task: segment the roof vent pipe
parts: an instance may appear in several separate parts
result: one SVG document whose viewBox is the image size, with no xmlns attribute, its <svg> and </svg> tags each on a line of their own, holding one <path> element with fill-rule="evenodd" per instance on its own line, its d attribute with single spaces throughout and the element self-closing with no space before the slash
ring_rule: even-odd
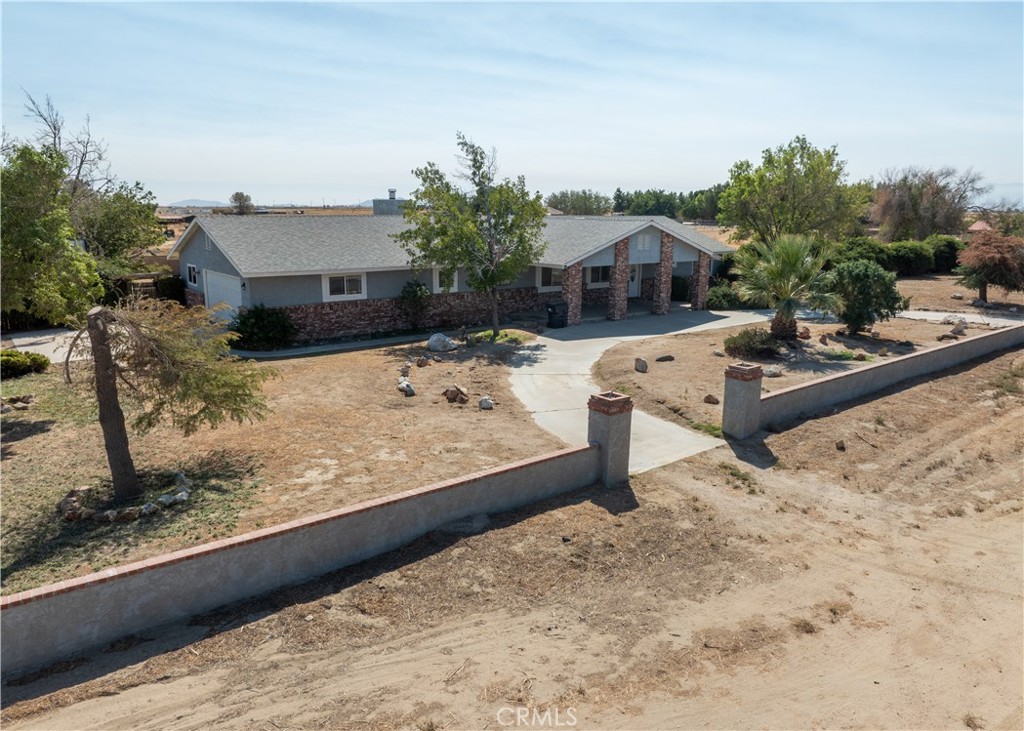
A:
<svg viewBox="0 0 1024 731">
<path fill-rule="evenodd" d="M 388 191 L 390 200 L 395 200 L 396 198 L 396 189 L 392 188 L 389 188 Z"/>
</svg>

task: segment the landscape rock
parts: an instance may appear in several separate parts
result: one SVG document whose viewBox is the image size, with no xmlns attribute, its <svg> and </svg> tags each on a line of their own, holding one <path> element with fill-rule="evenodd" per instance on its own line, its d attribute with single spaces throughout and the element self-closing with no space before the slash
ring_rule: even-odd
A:
<svg viewBox="0 0 1024 731">
<path fill-rule="evenodd" d="M 140 511 L 140 515 L 145 516 L 150 515 L 159 511 L 159 506 L 152 502 L 148 502 L 141 506 Z"/>
<path fill-rule="evenodd" d="M 456 384 L 444 390 L 442 393 L 449 403 L 457 403 L 464 404 L 468 402 L 468 393 L 460 386 Z"/>
<path fill-rule="evenodd" d="M 168 494 L 162 494 L 157 498 L 157 502 L 164 507 L 168 507 L 176 503 L 177 501 L 174 495 Z"/>
<path fill-rule="evenodd" d="M 844 440 L 837 440 L 835 443 L 835 448 L 839 451 L 846 451 L 846 448 Z"/>
<path fill-rule="evenodd" d="M 430 362 L 426 356 L 420 356 L 416 362 L 416 366 L 420 368 L 427 366 Z"/>
<path fill-rule="evenodd" d="M 647 373 L 649 369 L 648 363 L 645 359 L 641 358 L 636 358 L 634 363 L 635 371 L 642 373 Z"/>
<path fill-rule="evenodd" d="M 397 389 L 401 392 L 407 397 L 415 396 L 415 390 L 411 382 L 407 380 L 403 380 L 398 383 Z"/>
<path fill-rule="evenodd" d="M 827 335 L 823 334 L 819 337 L 819 343 L 823 345 L 827 345 L 828 343 Z"/>
<path fill-rule="evenodd" d="M 494 405 L 493 401 L 490 397 L 485 395 L 480 399 L 479 404 L 479 408 L 482 410 L 492 410 Z"/>
<path fill-rule="evenodd" d="M 962 293 L 956 292 L 951 295 L 951 299 L 958 300 L 963 300 L 964 297 Z"/>
<path fill-rule="evenodd" d="M 713 350 L 713 355 L 717 357 L 725 357 L 726 354 L 720 350 Z"/>
<path fill-rule="evenodd" d="M 11 404 L 11 406 L 14 410 L 23 411 L 29 409 L 29 404 L 20 401 L 15 403 Z"/>
<path fill-rule="evenodd" d="M 670 354 L 666 354 L 668 355 L 663 355 L 656 358 L 656 362 L 670 362 L 675 360 L 674 356 Z"/>
<path fill-rule="evenodd" d="M 433 352 L 446 352 L 454 350 L 458 347 L 454 341 L 442 333 L 436 333 L 429 338 L 427 345 L 429 350 Z"/>
<path fill-rule="evenodd" d="M 870 334 L 872 338 L 880 338 L 881 336 L 880 332 L 877 330 L 871 330 Z"/>
<path fill-rule="evenodd" d="M 868 356 L 864 353 L 857 353 L 852 357 L 856 361 L 866 361 Z"/>
<path fill-rule="evenodd" d="M 137 506 L 125 508 L 118 512 L 117 520 L 123 522 L 132 522 L 138 519 L 141 512 L 141 508 Z"/>
<path fill-rule="evenodd" d="M 720 402 L 719 398 L 711 394 L 707 394 L 703 399 L 704 403 L 715 405 L 719 404 Z"/>
<path fill-rule="evenodd" d="M 179 489 L 187 489 L 193 487 L 193 481 L 187 477 L 184 473 L 179 471 L 175 475 L 175 484 Z"/>
<path fill-rule="evenodd" d="M 979 299 L 975 299 L 971 302 L 971 306 L 976 307 L 986 307 L 988 303 L 983 300 Z"/>
<path fill-rule="evenodd" d="M 780 377 L 783 375 L 782 370 L 779 366 L 769 366 L 763 369 L 763 374 L 765 377 L 774 378 Z"/>
<path fill-rule="evenodd" d="M 172 497 L 174 503 L 183 503 L 189 500 L 190 496 L 190 491 L 184 490 L 175 493 Z"/>
<path fill-rule="evenodd" d="M 97 522 L 113 522 L 117 519 L 118 511 L 114 510 L 107 510 L 105 511 L 99 511 L 92 514 L 92 519 Z"/>
<path fill-rule="evenodd" d="M 811 333 L 809 327 L 804 326 L 800 329 L 797 335 L 798 339 L 807 340 L 811 339 Z"/>
<path fill-rule="evenodd" d="M 438 363 L 442 362 L 442 358 L 439 356 L 435 354 L 434 356 L 433 354 L 433 361 Z"/>
<path fill-rule="evenodd" d="M 937 336 L 937 340 L 941 342 L 947 340 L 958 340 L 959 336 L 952 332 L 948 332 Z"/>
<path fill-rule="evenodd" d="M 5 404 L 0 405 L 0 413 L 8 413 L 14 410 L 13 407 L 5 403 Z"/>
<path fill-rule="evenodd" d="M 412 363 L 406 362 L 399 370 L 401 377 L 408 377 L 410 374 Z"/>
</svg>

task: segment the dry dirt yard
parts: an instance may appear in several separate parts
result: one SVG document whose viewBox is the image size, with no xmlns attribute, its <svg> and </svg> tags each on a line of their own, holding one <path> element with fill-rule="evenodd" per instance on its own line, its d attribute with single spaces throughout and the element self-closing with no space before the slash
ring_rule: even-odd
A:
<svg viewBox="0 0 1024 731">
<path fill-rule="evenodd" d="M 210 482 L 199 482 L 191 514 L 160 516 L 165 524 L 62 524 L 53 513 L 57 503 L 72 486 L 92 485 L 103 494 L 102 480 L 109 479 L 100 432 L 93 412 L 78 413 L 66 405 L 72 399 L 54 368 L 44 376 L 4 381 L 3 395 L 37 392 L 40 403 L 23 412 L 3 416 L 2 427 L 4 594 L 229 536 L 551 451 L 562 446 L 558 439 L 538 428 L 510 391 L 504 361 L 515 350 L 513 344 L 480 345 L 443 354 L 424 367 L 413 366 L 410 377 L 418 393 L 409 399 L 396 389 L 400 365 L 427 352 L 421 344 L 273 362 L 281 377 L 265 382 L 264 391 L 271 409 L 266 421 L 242 425 L 232 423 L 185 438 L 168 427 L 132 439 L 132 450 L 139 470 L 171 474 L 179 468 L 194 478 L 210 473 Z M 455 382 L 466 388 L 472 399 L 465 405 L 449 404 L 440 392 Z M 494 411 L 478 410 L 478 399 L 486 393 L 495 401 Z M 53 557 L 31 552 L 39 544 L 53 545 Z M 104 532 L 103 540 L 86 543 L 87 530 Z"/>
<path fill-rule="evenodd" d="M 399 551 L 321 579 L 117 643 L 107 651 L 3 688 L 5 729 L 499 729 L 505 727 L 559 728 L 680 729 L 703 728 L 1021 729 L 1024 724 L 1022 648 L 1024 388 L 1024 355 L 1004 353 L 932 378 L 918 379 L 763 438 L 740 442 L 634 477 L 627 488 L 586 490 L 478 524 L 434 532 Z M 726 360 L 710 355 L 712 332 L 628 345 L 636 352 L 673 352 L 679 365 L 685 353 L 700 353 L 719 390 Z M 680 399 L 681 378 L 647 379 L 638 399 L 704 403 L 702 385 Z M 601 362 L 599 380 L 615 369 L 616 349 Z"/>
</svg>

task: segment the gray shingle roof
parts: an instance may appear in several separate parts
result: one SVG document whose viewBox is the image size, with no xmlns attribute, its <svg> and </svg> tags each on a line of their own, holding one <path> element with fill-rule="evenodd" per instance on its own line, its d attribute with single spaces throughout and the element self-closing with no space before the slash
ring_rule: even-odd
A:
<svg viewBox="0 0 1024 731">
<path fill-rule="evenodd" d="M 244 277 L 356 270 L 402 269 L 408 265 L 408 256 L 391 236 L 408 226 L 400 216 L 290 216 L 209 216 L 197 218 L 194 226 L 201 226 Z M 573 216 L 548 216 L 544 233 L 548 246 L 539 263 L 552 266 L 563 266 L 580 260 L 651 224 L 655 225 L 697 248 L 716 255 L 729 252 L 729 248 L 712 239 L 666 217 L 608 216 L 579 217 Z M 189 241 L 183 238 L 172 250 L 172 255 Z"/>
</svg>

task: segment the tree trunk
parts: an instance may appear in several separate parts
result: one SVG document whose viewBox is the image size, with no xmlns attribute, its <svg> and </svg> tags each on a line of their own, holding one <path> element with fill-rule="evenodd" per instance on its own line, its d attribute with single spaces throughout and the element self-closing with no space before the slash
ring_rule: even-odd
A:
<svg viewBox="0 0 1024 731">
<path fill-rule="evenodd" d="M 99 409 L 99 419 L 103 434 L 105 447 L 116 499 L 130 498 L 141 494 L 142 490 L 130 452 L 124 414 L 119 403 L 115 367 L 107 336 L 107 325 L 104 308 L 95 307 L 88 314 L 87 326 L 95 368 L 96 391 Z"/>
<path fill-rule="evenodd" d="M 979 298 L 984 302 L 988 303 L 987 296 L 987 282 L 982 282 L 979 286 Z"/>
<path fill-rule="evenodd" d="M 492 326 L 491 343 L 495 342 L 500 332 L 499 304 L 498 291 L 491 289 L 488 293 L 490 298 L 491 310 Z"/>
<path fill-rule="evenodd" d="M 795 318 L 788 318 L 777 312 L 771 322 L 770 331 L 772 335 L 781 340 L 794 340 L 797 336 L 797 323 Z"/>
</svg>

